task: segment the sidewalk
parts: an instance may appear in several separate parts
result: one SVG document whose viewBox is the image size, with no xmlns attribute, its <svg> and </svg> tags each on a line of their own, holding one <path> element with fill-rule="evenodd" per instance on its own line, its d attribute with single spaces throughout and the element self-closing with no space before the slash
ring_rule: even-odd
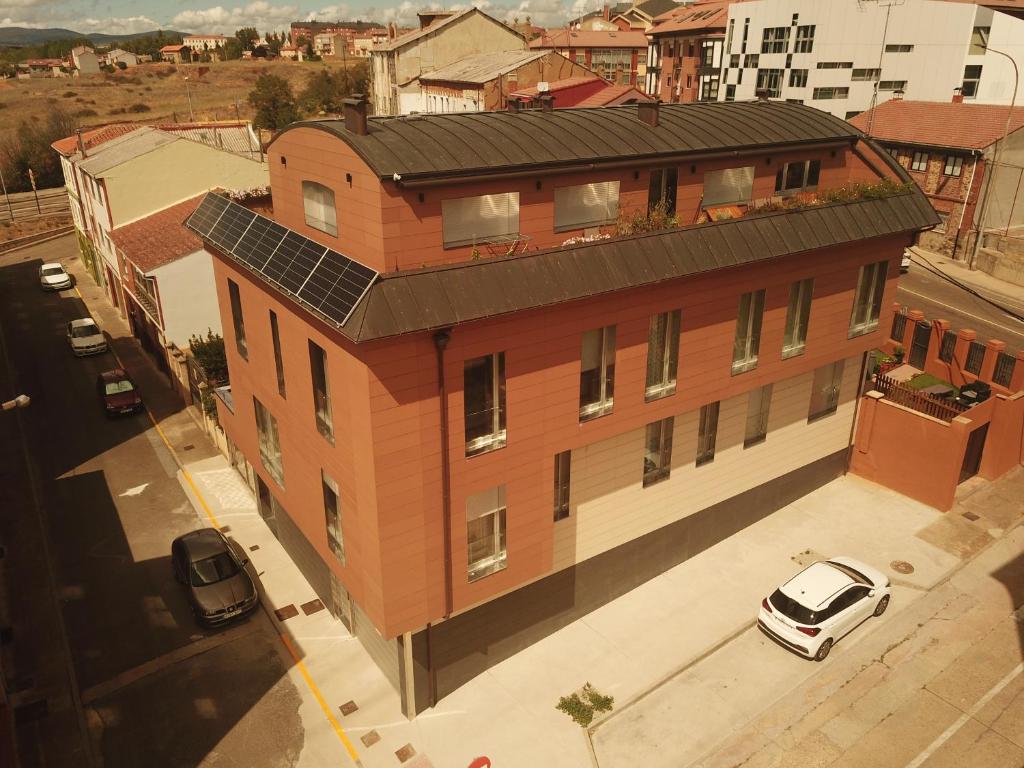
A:
<svg viewBox="0 0 1024 768">
<path fill-rule="evenodd" d="M 980 270 L 970 270 L 964 262 L 956 261 L 944 255 L 927 250 L 915 245 L 909 249 L 914 255 L 913 261 L 923 268 L 931 268 L 956 281 L 1020 313 L 1024 314 L 1024 288 L 1000 279 Z"/>
</svg>

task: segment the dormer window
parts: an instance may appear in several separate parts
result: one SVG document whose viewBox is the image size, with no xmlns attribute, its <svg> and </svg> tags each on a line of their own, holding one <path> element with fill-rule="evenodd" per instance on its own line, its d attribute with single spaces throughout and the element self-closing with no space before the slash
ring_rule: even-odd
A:
<svg viewBox="0 0 1024 768">
<path fill-rule="evenodd" d="M 303 181 L 302 185 L 305 222 L 308 226 L 336 237 L 338 235 L 334 191 L 314 181 Z"/>
</svg>

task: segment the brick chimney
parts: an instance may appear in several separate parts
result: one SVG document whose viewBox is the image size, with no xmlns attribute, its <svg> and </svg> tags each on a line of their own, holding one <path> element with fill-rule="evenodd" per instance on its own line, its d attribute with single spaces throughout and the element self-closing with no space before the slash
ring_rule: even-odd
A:
<svg viewBox="0 0 1024 768">
<path fill-rule="evenodd" d="M 352 98 L 347 98 L 343 100 L 344 113 L 344 121 L 346 130 L 356 135 L 366 135 L 368 131 L 367 126 L 367 122 L 368 102 L 366 96 L 362 94 L 353 94 Z"/>
<path fill-rule="evenodd" d="M 387 35 L 389 40 L 394 40 L 397 36 L 397 27 L 395 22 L 389 22 L 387 28 Z"/>
<path fill-rule="evenodd" d="M 964 100 L 964 98 L 961 87 L 956 87 L 954 91 L 952 99 L 952 103 L 962 103 Z"/>
<path fill-rule="evenodd" d="M 651 102 L 637 102 L 637 115 L 639 120 L 651 127 L 657 127 L 659 123 L 659 117 L 660 101 L 653 101 Z"/>
<path fill-rule="evenodd" d="M 603 7 L 603 19 L 609 22 L 610 18 L 610 7 L 608 3 L 605 3 Z"/>
<path fill-rule="evenodd" d="M 553 109 L 554 97 L 551 93 L 548 93 L 540 95 L 539 100 L 541 107 L 542 112 L 551 112 Z"/>
</svg>

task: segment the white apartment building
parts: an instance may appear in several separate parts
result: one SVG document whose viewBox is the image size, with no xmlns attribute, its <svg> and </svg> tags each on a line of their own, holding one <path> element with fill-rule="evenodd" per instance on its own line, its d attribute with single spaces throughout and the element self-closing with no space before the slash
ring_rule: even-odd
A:
<svg viewBox="0 0 1024 768">
<path fill-rule="evenodd" d="M 730 4 L 719 100 L 752 100 L 762 88 L 770 98 L 800 101 L 845 119 L 869 108 L 877 85 L 877 102 L 887 101 L 900 90 L 908 101 L 950 101 L 958 88 L 966 101 L 1009 105 L 1015 85 L 1012 63 L 993 50 L 1005 52 L 1024 70 L 1024 17 L 1024 9 L 1005 3 L 976 3 L 953 0 L 755 0 Z"/>
<path fill-rule="evenodd" d="M 213 34 L 207 35 L 189 35 L 183 36 L 182 44 L 189 47 L 193 52 L 198 54 L 209 51 L 213 51 L 219 46 L 223 47 L 228 39 L 225 35 Z"/>
</svg>

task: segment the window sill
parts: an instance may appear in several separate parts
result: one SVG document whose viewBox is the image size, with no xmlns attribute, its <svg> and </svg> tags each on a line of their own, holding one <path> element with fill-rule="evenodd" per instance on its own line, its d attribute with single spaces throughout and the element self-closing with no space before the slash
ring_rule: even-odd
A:
<svg viewBox="0 0 1024 768">
<path fill-rule="evenodd" d="M 702 457 L 697 457 L 695 463 L 696 467 L 698 467 L 714 462 L 714 455 L 713 455 Z"/>
<path fill-rule="evenodd" d="M 850 327 L 848 338 L 852 339 L 859 336 L 866 335 L 878 329 L 878 322 L 877 318 L 874 322 L 866 325 Z"/>
<path fill-rule="evenodd" d="M 482 436 L 466 443 L 466 458 L 480 455 L 506 447 L 507 442 L 506 437 L 506 432 L 504 431 L 496 434 Z"/>
<path fill-rule="evenodd" d="M 593 420 L 611 413 L 613 409 L 613 400 L 608 400 L 607 402 L 591 404 L 581 408 L 579 417 L 581 423 L 587 421 Z"/>
<path fill-rule="evenodd" d="M 807 421 L 808 424 L 821 420 L 835 414 L 838 409 L 838 407 L 828 410 L 824 411 L 814 414 L 809 415 Z"/>
<path fill-rule="evenodd" d="M 806 345 L 800 345 L 802 346 L 790 348 L 783 348 L 782 355 L 782 359 L 787 359 L 803 355 L 806 349 Z"/>
<path fill-rule="evenodd" d="M 553 232 L 557 234 L 579 230 L 580 231 L 591 228 L 611 225 L 615 223 L 615 219 L 607 219 L 597 221 L 576 223 L 558 226 L 554 226 Z"/>
<path fill-rule="evenodd" d="M 507 565 L 507 553 L 502 553 L 501 555 L 471 565 L 468 571 L 468 579 L 470 583 L 477 581 L 495 573 L 505 569 Z"/>
<path fill-rule="evenodd" d="M 732 367 L 731 369 L 732 375 L 735 375 L 756 369 L 758 364 L 758 358 L 752 358 L 754 359 L 735 362 L 732 363 Z"/>
<path fill-rule="evenodd" d="M 670 475 L 670 471 L 669 467 L 664 469 L 656 470 L 645 473 L 642 484 L 644 488 L 652 486 L 669 479 Z"/>
<path fill-rule="evenodd" d="M 676 390 L 676 382 L 674 381 L 667 384 L 656 385 L 649 387 L 645 390 L 645 402 L 649 402 L 670 396 L 674 394 Z"/>
<path fill-rule="evenodd" d="M 745 439 L 743 445 L 744 449 L 746 449 L 765 443 L 767 435 L 763 434 L 756 437 L 755 438 Z"/>
<path fill-rule="evenodd" d="M 332 427 L 317 419 L 317 431 L 325 440 L 333 446 L 335 445 L 335 441 Z"/>
</svg>

